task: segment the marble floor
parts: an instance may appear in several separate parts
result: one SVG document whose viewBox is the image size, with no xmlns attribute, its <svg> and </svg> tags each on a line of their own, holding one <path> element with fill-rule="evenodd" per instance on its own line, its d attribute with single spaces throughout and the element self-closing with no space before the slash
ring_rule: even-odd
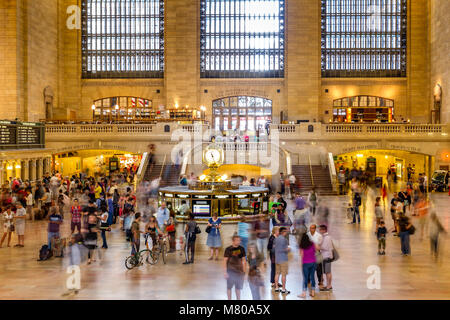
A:
<svg viewBox="0 0 450 320">
<path fill-rule="evenodd" d="M 160 262 L 156 266 L 145 265 L 132 270 L 127 270 L 124 265 L 125 257 L 129 255 L 130 248 L 121 231 L 117 228 L 108 234 L 109 250 L 102 250 L 102 258 L 90 265 L 81 264 L 81 290 L 76 294 L 68 292 L 66 288 L 68 259 L 55 258 L 41 262 L 37 261 L 39 248 L 46 242 L 46 222 L 27 222 L 25 248 L 7 248 L 5 244 L 0 250 L 0 299 L 54 299 L 116 299 L 120 300 L 129 299 L 184 299 L 205 300 L 226 299 L 226 283 L 223 277 L 223 261 L 208 261 L 208 249 L 206 245 L 206 233 L 201 233 L 197 242 L 196 263 L 191 265 L 182 265 L 183 257 L 179 252 L 170 254 L 166 266 Z M 317 292 L 315 299 L 384 299 L 388 300 L 405 299 L 450 299 L 450 275 L 449 236 L 442 237 L 441 260 L 436 262 L 431 258 L 428 237 L 421 241 L 419 233 L 412 236 L 412 255 L 407 257 L 401 256 L 399 239 L 391 235 L 387 238 L 387 255 L 377 256 L 377 242 L 374 233 L 373 203 L 369 196 L 366 213 L 362 215 L 361 225 L 352 225 L 347 223 L 344 210 L 348 200 L 345 196 L 322 197 L 323 204 L 330 208 L 330 232 L 342 258 L 333 264 L 333 292 Z M 263 271 L 267 285 L 263 293 L 263 299 L 288 300 L 295 300 L 301 289 L 302 277 L 297 248 L 292 240 L 287 288 L 291 291 L 290 295 L 275 294 L 269 287 L 269 270 Z M 448 231 L 450 227 L 449 196 L 445 194 L 433 194 L 432 199 L 442 223 Z M 380 270 L 381 289 L 368 289 L 367 282 L 369 275 L 366 270 L 371 266 L 378 266 Z M 236 225 L 225 225 L 223 231 L 223 243 L 228 246 L 231 241 L 230 237 L 236 229 Z M 251 299 L 249 284 L 245 282 L 242 299 Z M 63 236 L 69 236 L 69 226 L 67 220 L 63 227 Z M 389 217 L 386 222 L 389 229 L 393 226 Z M 17 244 L 15 236 L 11 245 Z"/>
</svg>

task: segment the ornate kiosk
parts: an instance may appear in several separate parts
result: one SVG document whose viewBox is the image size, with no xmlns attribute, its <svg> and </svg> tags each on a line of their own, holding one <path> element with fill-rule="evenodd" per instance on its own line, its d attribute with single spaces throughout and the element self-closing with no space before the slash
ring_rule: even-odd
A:
<svg viewBox="0 0 450 320">
<path fill-rule="evenodd" d="M 211 172 L 207 175 L 202 175 L 194 184 L 187 186 L 177 186 L 161 188 L 159 191 L 159 198 L 160 202 L 165 201 L 177 214 L 177 219 L 182 220 L 186 218 L 185 216 L 178 214 L 178 209 L 182 204 L 183 200 L 185 201 L 198 220 L 207 219 L 215 212 L 222 220 L 237 221 L 241 215 L 254 216 L 267 213 L 268 209 L 268 189 L 261 187 L 243 186 L 233 185 L 226 175 L 220 176 L 217 170 L 223 164 L 224 154 L 222 147 L 212 142 L 203 152 L 203 161 L 209 168 Z"/>
</svg>

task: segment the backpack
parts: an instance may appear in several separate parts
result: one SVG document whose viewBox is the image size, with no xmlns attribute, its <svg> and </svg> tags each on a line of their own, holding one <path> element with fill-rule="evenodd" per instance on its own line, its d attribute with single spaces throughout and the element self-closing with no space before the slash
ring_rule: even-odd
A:
<svg viewBox="0 0 450 320">
<path fill-rule="evenodd" d="M 310 201 L 315 202 L 317 199 L 317 197 L 315 193 L 312 193 L 310 196 Z"/>
<path fill-rule="evenodd" d="M 52 257 L 52 253 L 48 246 L 49 245 L 43 245 L 40 250 L 39 253 L 39 257 L 38 261 L 42 261 L 47 260 Z"/>
</svg>

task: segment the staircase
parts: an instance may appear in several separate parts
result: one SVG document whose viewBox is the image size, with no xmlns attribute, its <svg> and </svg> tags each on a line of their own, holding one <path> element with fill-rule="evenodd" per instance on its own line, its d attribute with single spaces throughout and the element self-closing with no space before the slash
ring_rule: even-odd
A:
<svg viewBox="0 0 450 320">
<path fill-rule="evenodd" d="M 314 184 L 316 191 L 319 195 L 334 195 L 336 194 L 333 190 L 328 167 L 329 166 L 323 167 L 320 165 L 312 165 L 311 167 Z M 297 180 L 297 184 L 300 180 L 301 186 L 300 193 L 308 193 L 312 189 L 313 185 L 311 178 L 311 173 L 309 165 L 292 165 L 292 172 Z"/>
<path fill-rule="evenodd" d="M 154 164 L 152 170 L 149 164 L 147 167 L 144 176 L 144 181 L 152 181 L 160 177 L 162 178 L 160 183 L 160 187 L 170 186 L 175 185 L 179 185 L 179 178 L 181 166 L 177 171 L 176 167 L 170 164 L 166 165 L 158 164 Z M 166 177 L 166 170 L 170 170 L 168 172 Z"/>
</svg>

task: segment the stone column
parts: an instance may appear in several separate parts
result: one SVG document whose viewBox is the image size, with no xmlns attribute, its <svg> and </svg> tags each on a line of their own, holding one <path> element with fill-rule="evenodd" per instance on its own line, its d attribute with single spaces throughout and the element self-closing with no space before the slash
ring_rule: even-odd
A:
<svg viewBox="0 0 450 320">
<path fill-rule="evenodd" d="M 36 180 L 42 179 L 44 173 L 43 170 L 43 158 L 38 158 L 37 161 L 37 175 Z"/>
<path fill-rule="evenodd" d="M 21 166 L 22 164 L 22 172 L 23 174 L 22 181 L 30 180 L 29 160 L 23 160 Z"/>
<path fill-rule="evenodd" d="M 36 180 L 36 160 L 34 159 L 30 159 L 29 162 L 29 177 L 30 181 L 32 181 Z"/>
<path fill-rule="evenodd" d="M 4 163 L 1 159 L 0 161 L 0 185 L 2 185 L 4 180 Z"/>
</svg>

